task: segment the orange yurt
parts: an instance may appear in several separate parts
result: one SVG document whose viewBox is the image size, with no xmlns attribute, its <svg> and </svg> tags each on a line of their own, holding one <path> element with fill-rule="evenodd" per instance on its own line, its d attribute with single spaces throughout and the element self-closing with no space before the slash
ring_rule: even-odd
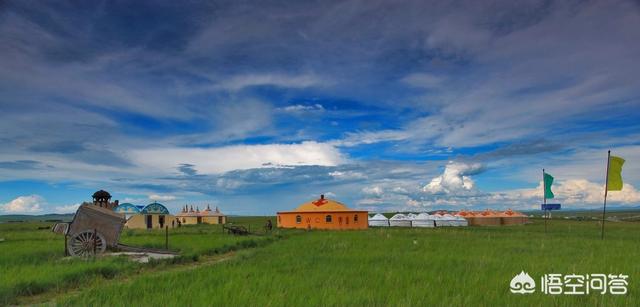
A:
<svg viewBox="0 0 640 307">
<path fill-rule="evenodd" d="M 470 226 L 497 226 L 501 225 L 501 218 L 498 212 L 493 211 L 488 209 L 480 212 L 476 212 L 475 217 L 474 215 L 473 223 L 469 223 Z"/>
<path fill-rule="evenodd" d="M 281 228 L 318 229 L 368 229 L 368 211 L 362 211 L 350 209 L 345 205 L 335 200 L 327 199 L 322 194 L 319 199 L 302 204 L 292 211 L 277 212 L 277 226 Z"/>
<path fill-rule="evenodd" d="M 456 213 L 455 216 L 464 217 L 467 221 L 469 226 L 487 226 L 510 225 L 515 225 L 524 224 L 528 222 L 527 216 L 519 212 L 509 209 L 503 212 L 486 209 L 483 211 L 470 211 L 462 210 Z"/>
<path fill-rule="evenodd" d="M 509 209 L 500 214 L 501 216 L 501 221 L 502 225 L 519 225 L 524 224 L 529 221 L 528 220 L 527 216 L 519 212 L 513 211 Z"/>
<path fill-rule="evenodd" d="M 461 217 L 467 220 L 468 225 L 471 226 L 475 225 L 475 216 L 476 214 L 474 212 L 465 210 L 462 210 L 454 214 L 454 216 Z"/>
</svg>

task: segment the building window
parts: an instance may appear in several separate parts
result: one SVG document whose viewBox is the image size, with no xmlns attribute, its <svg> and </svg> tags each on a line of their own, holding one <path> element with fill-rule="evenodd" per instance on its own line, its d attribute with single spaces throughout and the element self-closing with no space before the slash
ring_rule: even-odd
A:
<svg viewBox="0 0 640 307">
<path fill-rule="evenodd" d="M 297 215 L 296 218 L 296 223 L 299 224 L 301 223 L 302 219 L 300 215 Z"/>
<path fill-rule="evenodd" d="M 327 215 L 325 218 L 326 223 L 332 223 L 332 217 L 331 215 Z"/>
<path fill-rule="evenodd" d="M 165 220 L 165 216 L 163 215 L 159 215 L 159 222 L 160 228 L 164 228 Z"/>
<path fill-rule="evenodd" d="M 186 219 L 184 217 L 182 220 L 183 223 L 186 223 Z"/>
<path fill-rule="evenodd" d="M 358 223 L 358 215 L 356 215 L 358 214 L 354 215 L 354 223 Z"/>
</svg>

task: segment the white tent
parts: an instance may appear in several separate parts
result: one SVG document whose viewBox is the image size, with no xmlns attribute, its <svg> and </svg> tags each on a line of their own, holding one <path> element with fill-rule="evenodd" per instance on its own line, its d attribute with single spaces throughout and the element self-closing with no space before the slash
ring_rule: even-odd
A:
<svg viewBox="0 0 640 307">
<path fill-rule="evenodd" d="M 416 217 L 412 219 L 412 227 L 435 227 L 434 223 L 434 219 L 433 216 L 426 213 L 421 213 L 416 216 Z"/>
<path fill-rule="evenodd" d="M 455 217 L 452 215 L 447 213 L 443 215 L 442 214 L 441 225 L 442 226 L 456 226 L 457 221 Z M 439 224 L 438 226 L 440 226 Z"/>
<path fill-rule="evenodd" d="M 403 214 L 398 213 L 389 219 L 389 222 L 390 226 L 405 227 L 411 227 L 411 221 L 408 217 Z"/>
<path fill-rule="evenodd" d="M 454 216 L 455 219 L 454 224 L 455 222 L 454 226 L 468 226 L 468 221 L 464 218 L 460 216 Z"/>
<path fill-rule="evenodd" d="M 434 214 L 433 217 L 435 221 L 436 227 L 442 227 L 451 226 L 451 220 L 444 216 L 445 215 L 438 214 Z"/>
<path fill-rule="evenodd" d="M 377 214 L 376 214 L 372 217 L 369 218 L 368 222 L 370 227 L 388 227 L 389 225 L 389 219 L 387 218 L 383 215 L 379 213 Z"/>
<path fill-rule="evenodd" d="M 407 214 L 407 218 L 411 220 L 412 220 L 417 217 L 417 214 L 412 213 L 408 213 L 410 214 Z"/>
</svg>

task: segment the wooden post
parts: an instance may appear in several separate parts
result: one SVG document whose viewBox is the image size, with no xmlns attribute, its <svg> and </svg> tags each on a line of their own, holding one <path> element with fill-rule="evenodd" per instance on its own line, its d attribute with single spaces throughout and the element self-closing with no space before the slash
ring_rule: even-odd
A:
<svg viewBox="0 0 640 307">
<path fill-rule="evenodd" d="M 543 190 L 543 203 L 544 211 L 543 209 L 544 215 L 543 214 L 544 219 L 545 223 L 544 222 L 545 228 L 545 233 L 547 233 L 547 213 L 548 211 L 546 207 L 546 188 L 544 178 L 545 171 L 544 169 L 542 170 L 543 176 L 543 186 L 542 184 Z"/>
<path fill-rule="evenodd" d="M 604 226 L 605 222 L 606 206 L 606 202 L 608 190 L 608 172 L 610 161 L 610 151 L 609 149 L 608 154 L 607 163 L 605 181 L 605 189 L 604 200 L 603 209 L 602 222 L 601 235 L 601 239 L 604 239 Z"/>
<path fill-rule="evenodd" d="M 68 237 L 66 233 L 64 236 L 64 256 L 68 256 L 67 243 L 68 245 Z"/>
<path fill-rule="evenodd" d="M 169 225 L 165 226 L 165 249 L 168 250 L 168 226 Z"/>
</svg>

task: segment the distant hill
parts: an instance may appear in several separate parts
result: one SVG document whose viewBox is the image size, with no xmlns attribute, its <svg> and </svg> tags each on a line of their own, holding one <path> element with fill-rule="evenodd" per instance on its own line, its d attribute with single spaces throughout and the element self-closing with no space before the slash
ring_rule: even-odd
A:
<svg viewBox="0 0 640 307">
<path fill-rule="evenodd" d="M 9 222 L 16 222 L 37 221 L 59 221 L 68 222 L 73 219 L 74 214 L 46 214 L 42 215 L 0 215 L 0 223 Z"/>
</svg>

